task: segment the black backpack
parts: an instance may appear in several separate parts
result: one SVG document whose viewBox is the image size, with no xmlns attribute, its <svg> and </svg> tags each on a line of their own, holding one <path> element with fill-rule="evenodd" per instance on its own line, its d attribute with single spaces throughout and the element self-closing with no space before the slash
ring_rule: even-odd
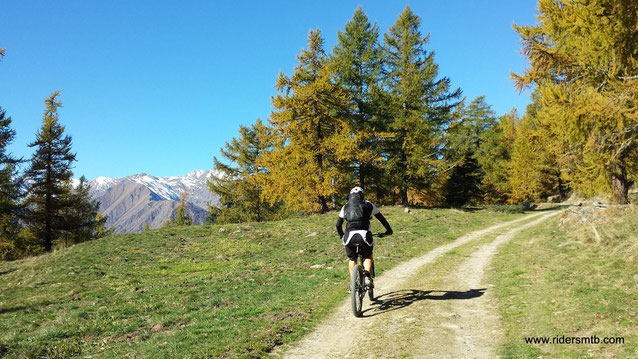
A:
<svg viewBox="0 0 638 359">
<path fill-rule="evenodd" d="M 346 228 L 350 230 L 368 230 L 370 226 L 370 218 L 371 212 L 365 202 L 362 193 L 353 193 L 348 195 L 348 201 L 345 206 L 344 213 L 345 211 L 345 219 L 347 220 L 347 224 Z"/>
</svg>

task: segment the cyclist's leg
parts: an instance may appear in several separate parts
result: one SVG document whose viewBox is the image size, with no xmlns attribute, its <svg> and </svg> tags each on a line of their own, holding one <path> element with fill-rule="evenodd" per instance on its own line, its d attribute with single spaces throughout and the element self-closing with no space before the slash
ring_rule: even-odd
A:
<svg viewBox="0 0 638 359">
<path fill-rule="evenodd" d="M 366 272 L 371 273 L 371 269 L 373 260 L 372 254 L 369 254 L 371 255 L 367 258 L 365 258 L 363 263 L 364 269 Z"/>
<path fill-rule="evenodd" d="M 364 259 L 363 264 L 364 269 L 367 273 L 371 273 L 371 269 L 373 260 L 373 246 L 369 246 L 368 243 L 373 245 L 373 241 L 372 234 L 369 230 L 366 235 L 366 245 L 363 246 L 362 251 Z"/>
<path fill-rule="evenodd" d="M 357 262 L 357 256 L 356 249 L 353 245 L 349 244 L 345 246 L 345 248 L 346 254 L 349 260 L 349 268 L 350 278 L 352 278 L 352 275 L 353 269 Z"/>
</svg>

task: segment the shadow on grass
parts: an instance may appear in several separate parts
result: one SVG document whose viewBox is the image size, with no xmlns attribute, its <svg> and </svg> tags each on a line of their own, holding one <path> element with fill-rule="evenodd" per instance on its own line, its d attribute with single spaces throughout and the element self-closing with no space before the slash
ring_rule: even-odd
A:
<svg viewBox="0 0 638 359">
<path fill-rule="evenodd" d="M 30 303 L 25 305 L 19 305 L 12 307 L 6 307 L 4 308 L 0 307 L 0 315 L 10 313 L 24 311 L 41 311 L 50 305 L 61 303 L 64 301 L 55 301 L 45 300 L 43 301 L 34 303 Z"/>
<path fill-rule="evenodd" d="M 557 204 L 553 207 L 546 208 L 540 209 L 534 209 L 533 212 L 542 212 L 553 211 L 567 208 L 571 206 L 572 205 L 562 204 Z"/>
<path fill-rule="evenodd" d="M 20 311 L 28 309 L 27 307 L 23 306 L 15 306 L 17 307 L 7 308 L 0 308 L 0 314 L 4 314 L 9 313 Z"/>
<path fill-rule="evenodd" d="M 0 271 L 0 276 L 13 272 L 17 270 L 16 268 L 11 268 L 9 269 L 4 271 Z"/>
<path fill-rule="evenodd" d="M 483 295 L 486 288 L 480 289 L 472 289 L 463 292 L 459 291 L 445 291 L 437 290 L 425 291 L 413 289 L 409 290 L 403 290 L 387 293 L 376 297 L 370 308 L 363 311 L 363 317 L 370 317 L 406 307 L 416 302 L 424 300 L 463 300 L 477 298 Z"/>
</svg>

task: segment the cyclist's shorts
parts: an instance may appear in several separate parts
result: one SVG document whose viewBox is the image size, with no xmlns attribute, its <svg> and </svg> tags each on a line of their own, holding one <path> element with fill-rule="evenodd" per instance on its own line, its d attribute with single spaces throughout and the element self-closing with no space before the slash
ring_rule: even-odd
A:
<svg viewBox="0 0 638 359">
<path fill-rule="evenodd" d="M 366 244 L 360 234 L 354 234 L 349 243 L 345 247 L 347 257 L 351 260 L 356 260 L 358 255 L 356 245 L 360 244 L 359 248 L 359 252 L 362 254 L 364 259 L 372 257 L 373 251 L 373 247 Z M 366 241 L 372 244 L 372 234 L 368 231 L 366 235 L 367 236 Z M 348 233 L 345 234 L 347 237 Z"/>
</svg>

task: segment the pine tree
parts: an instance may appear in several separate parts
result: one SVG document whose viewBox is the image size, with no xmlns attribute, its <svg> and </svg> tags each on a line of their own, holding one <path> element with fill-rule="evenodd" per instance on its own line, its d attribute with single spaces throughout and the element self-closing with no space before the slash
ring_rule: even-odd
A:
<svg viewBox="0 0 638 359">
<path fill-rule="evenodd" d="M 320 32 L 311 30 L 308 37 L 308 49 L 303 49 L 301 54 L 297 56 L 299 63 L 291 77 L 280 74 L 276 86 L 279 92 L 272 100 L 274 109 L 269 120 L 272 127 L 271 140 L 274 147 L 262 155 L 259 162 L 267 171 L 266 175 L 259 175 L 260 181 L 263 185 L 264 197 L 271 203 L 282 201 L 291 208 L 308 213 L 328 211 L 330 202 L 335 206 L 337 197 L 341 198 L 348 184 L 349 174 L 343 171 L 344 164 L 349 163 L 357 149 L 352 130 L 346 116 L 352 109 L 348 108 L 348 100 L 344 91 L 333 82 L 334 69 L 327 61 Z"/>
<path fill-rule="evenodd" d="M 64 134 L 64 127 L 58 123 L 58 107 L 62 106 L 58 100 L 59 90 L 50 95 L 45 101 L 46 108 L 44 112 L 42 127 L 36 135 L 36 140 L 28 146 L 37 148 L 31 159 L 31 164 L 26 173 L 27 177 L 32 181 L 27 198 L 28 211 L 26 220 L 34 236 L 42 241 L 42 246 L 50 252 L 54 243 L 65 235 L 69 230 L 67 213 L 71 207 L 69 201 L 72 164 L 75 160 L 75 154 L 71 152 L 71 137 Z"/>
<path fill-rule="evenodd" d="M 187 213 L 187 208 L 188 202 L 187 204 L 186 199 L 188 194 L 185 190 L 180 197 L 180 200 L 176 212 L 175 218 L 172 223 L 172 226 L 177 226 L 192 225 L 192 221 L 191 217 Z"/>
<path fill-rule="evenodd" d="M 473 99 L 467 107 L 464 100 L 459 104 L 453 114 L 454 121 L 446 132 L 446 161 L 448 165 L 453 166 L 445 190 L 447 205 L 460 206 L 470 202 L 476 202 L 480 201 L 482 194 L 480 187 L 484 176 L 484 172 L 476 158 L 484 141 L 484 134 L 497 123 L 496 116 L 490 105 L 486 103 L 484 95 Z"/>
<path fill-rule="evenodd" d="M 362 9 L 358 8 L 350 21 L 346 24 L 343 32 L 338 32 L 338 42 L 333 51 L 332 60 L 335 66 L 335 77 L 338 84 L 346 90 L 348 101 L 352 105 L 348 115 L 357 145 L 357 152 L 353 154 L 355 158 L 354 170 L 360 186 L 365 189 L 367 185 L 374 189 L 368 193 L 380 192 L 382 185 L 382 150 L 380 143 L 383 138 L 388 136 L 382 104 L 384 95 L 382 86 L 381 75 L 383 60 L 383 50 L 378 42 L 379 30 L 377 24 L 371 25 Z"/>
<path fill-rule="evenodd" d="M 461 93 L 459 89 L 450 92 L 450 80 L 446 77 L 437 80 L 438 66 L 434 61 L 434 53 L 426 51 L 425 46 L 429 40 L 429 34 L 423 37 L 419 30 L 421 19 L 407 7 L 385 36 L 387 86 L 391 96 L 391 107 L 393 119 L 392 128 L 395 137 L 388 143 L 389 156 L 385 166 L 399 190 L 401 204 L 408 205 L 408 189 L 423 192 L 438 193 L 445 179 L 446 168 L 443 159 L 443 141 L 444 132 L 451 120 L 450 113 Z"/>
<path fill-rule="evenodd" d="M 638 57 L 635 52 L 638 47 L 637 25 L 638 21 L 638 2 L 622 0 L 570 1 L 540 0 L 538 4 L 538 24 L 530 26 L 514 26 L 522 41 L 523 52 L 530 61 L 530 67 L 520 75 L 512 74 L 519 90 L 535 84 L 539 92 L 541 107 L 537 117 L 560 143 L 558 157 L 571 157 L 577 161 L 570 176 L 572 186 L 587 195 L 607 193 L 618 203 L 628 203 L 628 190 L 638 172 Z"/>
<path fill-rule="evenodd" d="M 17 172 L 17 167 L 21 160 L 12 156 L 7 150 L 8 145 L 15 139 L 15 131 L 11 127 L 11 117 L 7 117 L 4 110 L 0 107 L 0 258 L 7 258 L 15 250 L 16 244 L 21 227 L 19 220 L 22 215 L 22 207 L 20 204 L 20 185 Z"/>
<path fill-rule="evenodd" d="M 278 218 L 281 214 L 281 204 L 271 205 L 262 198 L 262 188 L 257 179 L 258 175 L 265 171 L 256 163 L 262 153 L 270 148 L 268 140 L 268 130 L 259 118 L 251 127 L 240 126 L 238 138 L 233 138 L 231 142 L 227 142 L 220 152 L 226 162 L 222 162 L 214 156 L 214 169 L 223 174 L 223 178 L 212 178 L 208 183 L 209 189 L 220 197 L 220 206 L 210 208 L 209 222 L 216 223 L 223 223 L 260 222 Z"/>
<path fill-rule="evenodd" d="M 149 231 L 149 227 L 148 223 L 145 223 L 143 227 L 143 232 L 147 232 Z"/>
<path fill-rule="evenodd" d="M 66 245 L 80 243 L 105 236 L 111 234 L 112 230 L 105 230 L 107 218 L 98 213 L 100 204 L 91 197 L 89 193 L 90 189 L 85 177 L 81 176 L 78 186 L 74 188 L 68 183 L 67 193 L 65 196 L 66 208 L 60 212 L 64 215 L 66 232 L 63 236 Z"/>
</svg>

